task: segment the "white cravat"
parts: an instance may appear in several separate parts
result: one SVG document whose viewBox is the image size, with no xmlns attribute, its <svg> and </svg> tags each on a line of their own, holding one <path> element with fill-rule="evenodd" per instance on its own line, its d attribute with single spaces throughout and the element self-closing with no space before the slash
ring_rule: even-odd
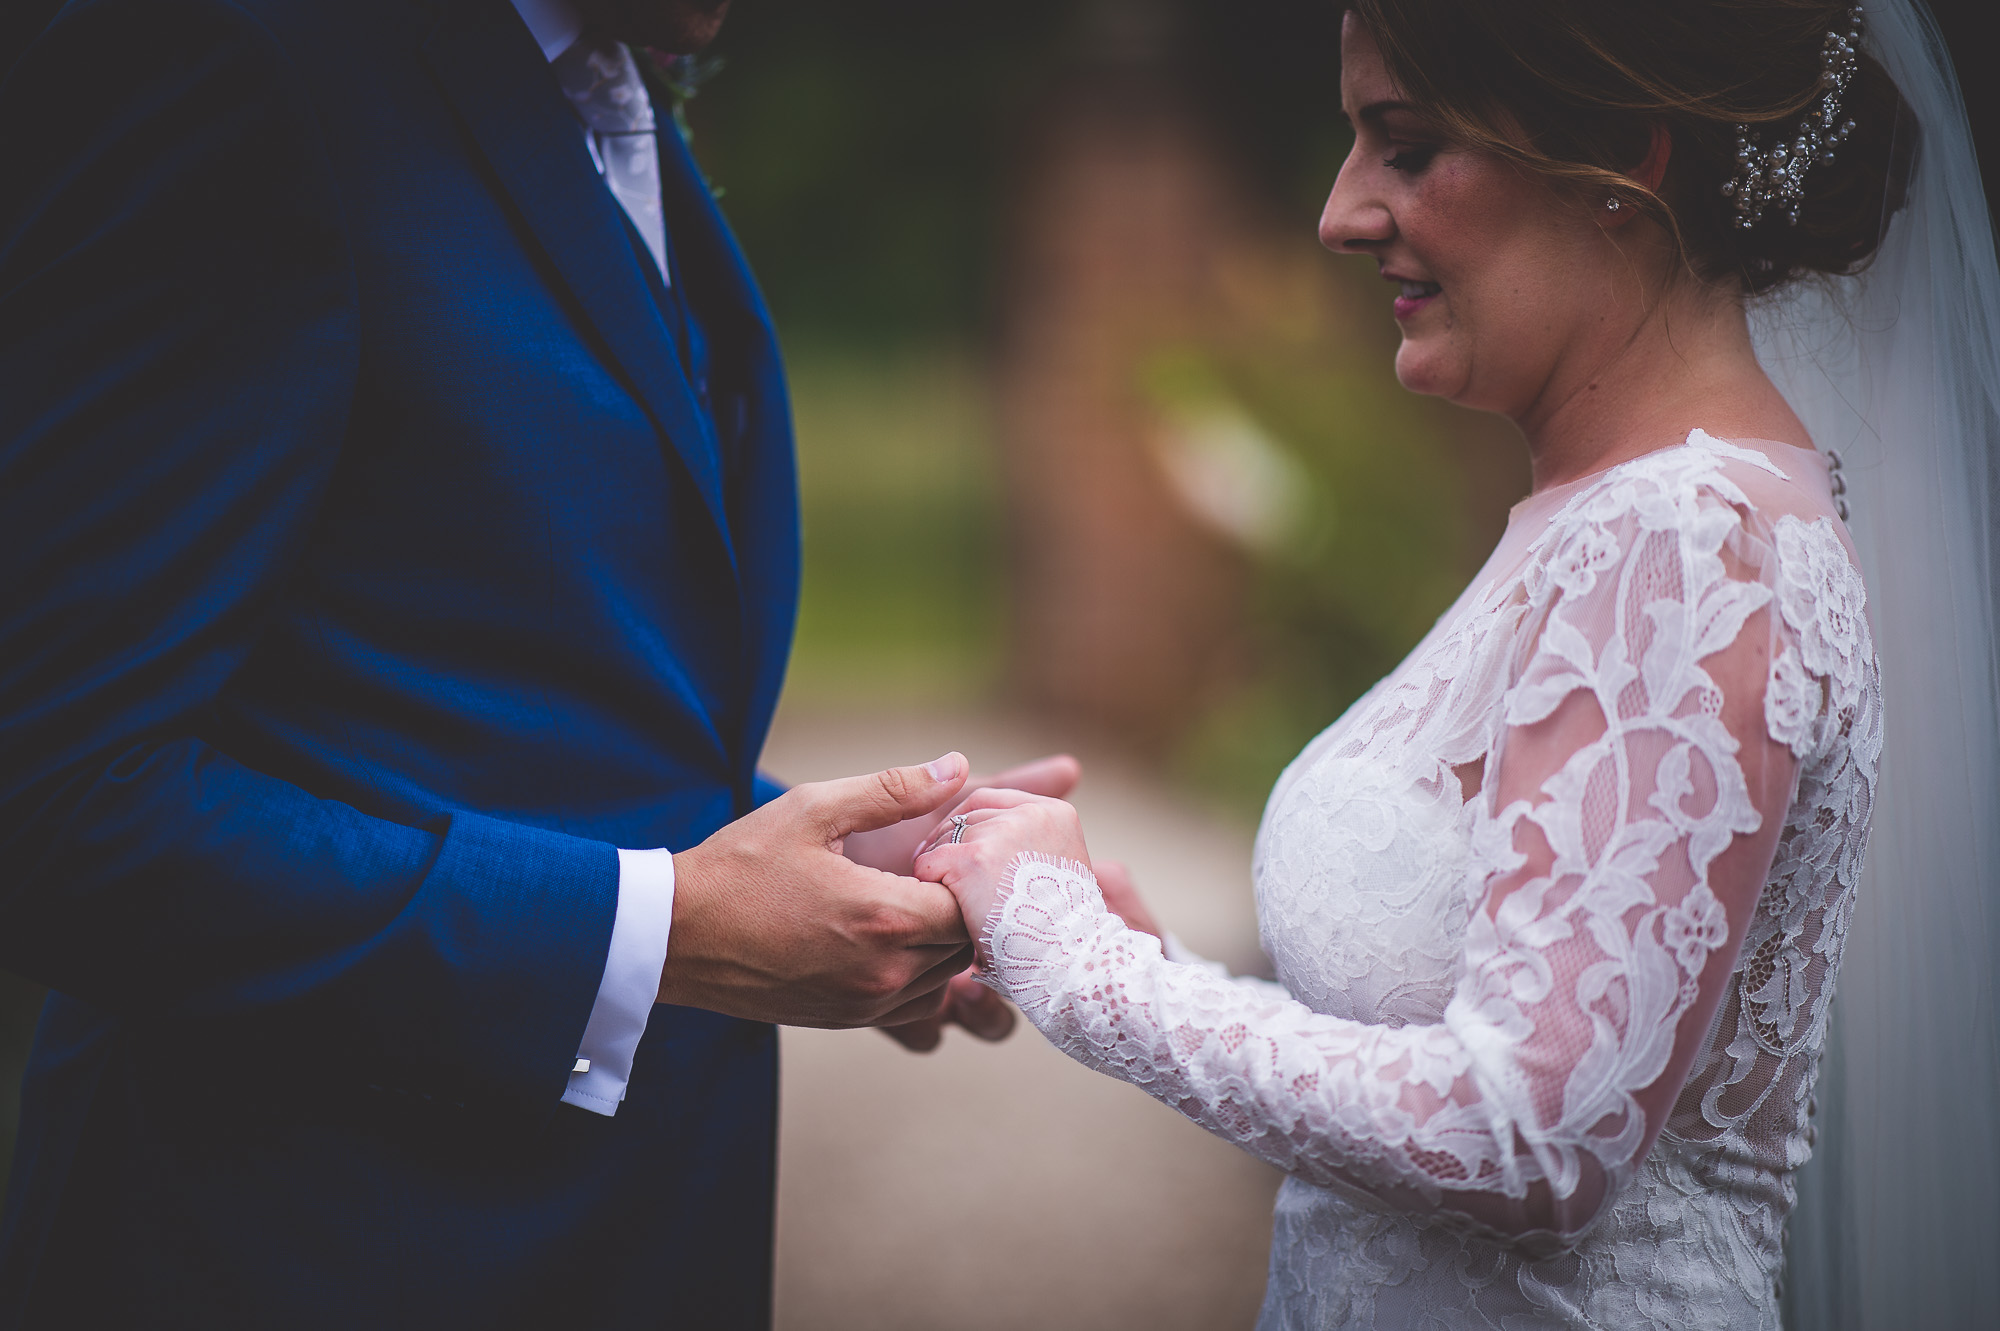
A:
<svg viewBox="0 0 2000 1331">
<path fill-rule="evenodd" d="M 586 144 L 609 189 L 631 219 L 665 279 L 670 282 L 654 111 L 632 55 L 624 44 L 587 37 L 575 41 L 550 63 L 554 73 L 586 128 Z"/>
<path fill-rule="evenodd" d="M 668 267 L 656 143 L 650 132 L 656 126 L 649 98 L 629 52 L 620 44 L 581 43 L 583 23 L 567 0 L 512 0 L 584 123 L 587 146 L 610 190 L 631 219 L 666 279 Z M 638 1045 L 654 1005 L 669 942 L 675 885 L 673 857 L 665 850 L 621 850 L 617 908 L 604 971 L 562 1101 L 609 1117 L 624 1099 Z"/>
</svg>

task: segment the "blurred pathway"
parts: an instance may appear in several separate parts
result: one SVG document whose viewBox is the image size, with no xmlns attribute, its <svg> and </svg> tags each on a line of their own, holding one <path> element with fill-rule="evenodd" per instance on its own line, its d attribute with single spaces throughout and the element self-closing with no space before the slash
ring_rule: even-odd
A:
<svg viewBox="0 0 2000 1331">
<path fill-rule="evenodd" d="M 933 1055 L 910 1055 L 878 1033 L 784 1030 L 777 1275 L 778 1331 L 1224 1331 L 1251 1326 L 1261 1295 L 1277 1174 L 1131 1088 L 1073 1065 L 1024 1023 L 1004 1046 L 985 1046 L 955 1031 Z M 1093 854 L 1126 860 L 1158 916 L 1197 950 L 1241 968 L 1258 965 L 1246 831 L 1208 818 L 1129 772 L 1075 748 L 1086 769 L 1078 796 Z M 986 772 L 1062 747 L 1029 726 L 990 716 L 787 713 L 780 716 L 764 765 L 786 781 L 813 780 L 926 760 L 955 747 Z"/>
</svg>

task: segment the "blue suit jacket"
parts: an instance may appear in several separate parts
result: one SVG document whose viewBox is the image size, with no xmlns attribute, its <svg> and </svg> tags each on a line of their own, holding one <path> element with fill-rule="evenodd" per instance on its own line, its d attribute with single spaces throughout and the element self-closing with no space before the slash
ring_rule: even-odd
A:
<svg viewBox="0 0 2000 1331">
<path fill-rule="evenodd" d="M 616 845 L 687 847 L 747 810 L 795 619 L 799 543 L 790 425 L 775 343 L 749 274 L 682 145 L 663 135 L 667 214 L 683 282 L 709 341 L 709 382 L 689 384 L 642 250 L 593 168 L 570 108 L 508 0 L 73 0 L 0 84 L 0 964 L 54 989 L 36 1043 L 0 1248 L 0 1326 L 757 1326 L 767 1321 L 776 1042 L 771 1028 L 677 1007 L 656 1009 L 615 1119 L 558 1105 L 600 978 L 616 904 Z"/>
</svg>

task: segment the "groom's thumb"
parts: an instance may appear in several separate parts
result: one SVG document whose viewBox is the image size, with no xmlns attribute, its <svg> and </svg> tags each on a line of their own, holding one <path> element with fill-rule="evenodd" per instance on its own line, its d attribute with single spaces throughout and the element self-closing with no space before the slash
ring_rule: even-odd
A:
<svg viewBox="0 0 2000 1331">
<path fill-rule="evenodd" d="M 970 769 L 964 756 L 954 751 L 923 765 L 893 768 L 871 774 L 822 783 L 818 796 L 820 809 L 832 840 L 854 833 L 889 826 L 902 820 L 934 811 L 956 796 L 965 784 Z"/>
</svg>

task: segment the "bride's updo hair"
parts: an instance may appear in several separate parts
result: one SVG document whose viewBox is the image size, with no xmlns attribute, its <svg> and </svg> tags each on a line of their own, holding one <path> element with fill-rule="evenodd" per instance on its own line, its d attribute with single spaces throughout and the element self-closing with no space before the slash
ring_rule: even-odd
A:
<svg viewBox="0 0 2000 1331">
<path fill-rule="evenodd" d="M 1776 204 L 1748 231 L 1736 226 L 1736 205 L 1722 190 L 1737 172 L 1737 125 L 1761 131 L 1764 146 L 1792 136 L 1820 96 L 1826 34 L 1849 30 L 1848 0 L 1679 0 L 1659 5 L 1615 0 L 1348 0 L 1348 6 L 1374 36 L 1392 78 L 1452 139 L 1508 157 L 1582 194 L 1650 210 L 1670 227 L 1692 269 L 1708 280 L 1734 281 L 1753 294 L 1812 273 L 1852 274 L 1874 255 L 1892 213 L 1901 205 L 1916 146 L 1916 124 L 1889 74 L 1863 49 L 1841 110 L 1855 127 L 1830 160 L 1817 159 L 1806 174 L 1797 224 Z M 1645 160 L 1655 124 L 1672 136 L 1668 167 L 1657 191 L 1646 191 L 1625 175 Z"/>
</svg>

